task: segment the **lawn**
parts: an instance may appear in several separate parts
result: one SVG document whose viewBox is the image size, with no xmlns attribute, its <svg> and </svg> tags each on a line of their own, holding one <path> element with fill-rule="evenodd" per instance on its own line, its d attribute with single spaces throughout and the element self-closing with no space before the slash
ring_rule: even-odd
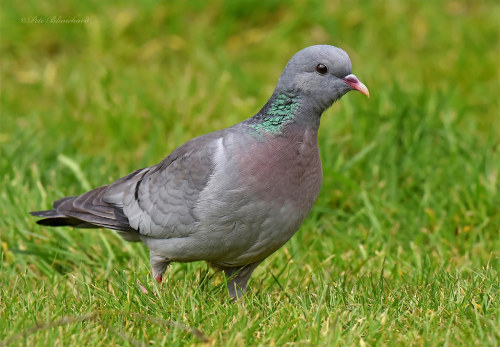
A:
<svg viewBox="0 0 500 347">
<path fill-rule="evenodd" d="M 498 346 L 500 342 L 500 29 L 500 4 L 496 1 L 252 1 L 128 2 L 68 1 L 40 2 L 31 0 L 3 4 L 0 14 L 1 83 L 0 152 L 0 345 L 194 345 L 339 345 Z M 297 50 L 321 42 L 345 48 L 351 58 L 354 72 L 370 89 L 371 99 L 352 91 L 323 115 L 319 138 L 324 177 L 319 200 L 297 234 L 288 243 L 259 266 L 249 282 L 249 293 L 235 304 L 229 301 L 224 277 L 203 263 L 175 264 L 169 268 L 163 283 L 158 285 L 150 275 L 149 257 L 144 245 L 127 243 L 112 231 L 39 227 L 27 212 L 49 208 L 53 200 L 108 183 L 140 167 L 153 165 L 181 144 L 196 136 L 232 125 L 256 113 L 271 94 L 284 65 Z M 142 293 L 139 283 L 148 289 L 149 294 Z"/>
</svg>

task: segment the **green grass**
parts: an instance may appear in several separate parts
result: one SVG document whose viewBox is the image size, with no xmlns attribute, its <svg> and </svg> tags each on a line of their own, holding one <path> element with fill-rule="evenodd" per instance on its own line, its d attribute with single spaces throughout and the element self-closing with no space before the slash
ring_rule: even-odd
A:
<svg viewBox="0 0 500 347">
<path fill-rule="evenodd" d="M 4 3 L 0 13 L 1 83 L 0 152 L 0 345 L 174 345 L 197 344 L 207 340 L 209 345 L 399 345 L 498 346 L 500 341 L 500 139 L 499 3 L 495 1 L 351 1 L 269 2 L 234 1 L 230 2 L 174 1 L 167 5 L 152 1 L 115 3 L 65 1 Z M 355 92 L 347 95 L 323 115 L 319 138 L 325 176 L 319 200 L 296 236 L 255 270 L 247 296 L 235 304 L 229 302 L 223 277 L 202 263 L 176 264 L 169 269 L 164 283 L 158 286 L 151 277 L 147 252 L 142 245 L 126 243 L 111 231 L 39 227 L 27 211 L 49 208 L 53 200 L 111 182 L 137 168 L 152 165 L 190 138 L 231 125 L 251 116 L 266 102 L 287 60 L 299 49 L 317 43 L 331 43 L 347 50 L 353 63 L 353 72 L 370 88 L 370 100 Z M 90 24 L 21 23 L 35 16 L 43 19 L 89 17 Z M 149 289 L 149 296 L 141 292 L 137 282 Z"/>
</svg>

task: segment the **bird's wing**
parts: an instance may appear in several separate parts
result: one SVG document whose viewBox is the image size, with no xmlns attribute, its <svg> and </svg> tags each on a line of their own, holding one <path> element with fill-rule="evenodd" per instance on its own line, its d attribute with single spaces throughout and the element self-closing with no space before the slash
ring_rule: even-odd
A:
<svg viewBox="0 0 500 347">
<path fill-rule="evenodd" d="M 136 230 L 142 235 L 157 238 L 185 237 L 194 232 L 198 221 L 194 211 L 195 206 L 214 169 L 213 154 L 218 141 L 223 135 L 223 131 L 217 131 L 191 140 L 174 151 L 158 165 L 138 171 L 131 177 L 125 177 L 111 184 L 102 198 L 105 202 L 122 210 L 131 228 Z"/>
</svg>

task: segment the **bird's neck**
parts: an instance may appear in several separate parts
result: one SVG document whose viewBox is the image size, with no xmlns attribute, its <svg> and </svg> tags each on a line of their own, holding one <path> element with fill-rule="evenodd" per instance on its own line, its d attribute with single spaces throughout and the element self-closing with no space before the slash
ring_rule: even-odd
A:
<svg viewBox="0 0 500 347">
<path fill-rule="evenodd" d="M 316 112 L 307 109 L 304 104 L 303 99 L 298 91 L 275 91 L 269 100 L 257 114 L 249 120 L 249 126 L 260 133 L 275 135 L 282 134 L 291 128 L 300 127 L 318 129 L 319 125 L 320 114 L 311 114 Z"/>
</svg>

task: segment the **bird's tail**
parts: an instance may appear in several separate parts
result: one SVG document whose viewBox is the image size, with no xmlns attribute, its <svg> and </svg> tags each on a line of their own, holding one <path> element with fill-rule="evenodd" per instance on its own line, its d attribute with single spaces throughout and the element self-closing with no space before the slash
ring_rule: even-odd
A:
<svg viewBox="0 0 500 347">
<path fill-rule="evenodd" d="M 121 207 L 110 204 L 103 200 L 105 194 L 108 186 L 103 186 L 78 196 L 66 197 L 56 201 L 53 205 L 53 209 L 49 210 L 29 212 L 32 216 L 44 218 L 37 221 L 37 224 L 48 226 L 70 226 L 78 228 L 107 228 L 120 231 L 132 231 L 129 224 L 128 219 L 124 214 Z"/>
<path fill-rule="evenodd" d="M 70 226 L 78 228 L 98 228 L 99 226 L 83 221 L 77 218 L 71 217 L 66 216 L 59 213 L 54 209 L 49 210 L 39 211 L 33 211 L 29 213 L 34 216 L 44 218 L 37 221 L 37 224 L 47 226 Z"/>
<path fill-rule="evenodd" d="M 43 218 L 37 221 L 38 224 L 48 226 L 69 226 L 79 228 L 106 228 L 118 231 L 123 238 L 128 241 L 135 242 L 140 241 L 140 234 L 130 226 L 129 221 L 123 210 L 123 194 L 136 184 L 149 169 L 148 168 L 135 171 L 109 185 L 102 186 L 78 196 L 66 197 L 55 201 L 51 210 L 29 212 L 34 216 Z"/>
</svg>

